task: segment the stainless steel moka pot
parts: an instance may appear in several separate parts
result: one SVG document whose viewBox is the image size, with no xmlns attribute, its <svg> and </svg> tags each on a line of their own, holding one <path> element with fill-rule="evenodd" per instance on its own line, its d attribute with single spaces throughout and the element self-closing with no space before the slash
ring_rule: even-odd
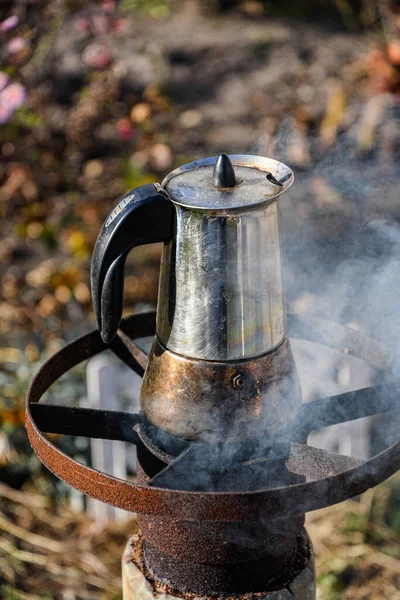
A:
<svg viewBox="0 0 400 600">
<path fill-rule="evenodd" d="M 171 172 L 161 184 L 148 184 L 128 192 L 105 221 L 96 244 L 92 261 L 91 280 L 93 300 L 97 325 L 104 341 L 109 344 L 117 333 L 122 313 L 124 263 L 129 250 L 140 245 L 155 242 L 164 242 L 161 264 L 155 340 L 150 354 L 141 392 L 141 409 L 153 424 L 173 435 L 191 440 L 254 435 L 254 428 L 259 426 L 268 432 L 293 419 L 301 397 L 292 355 L 287 338 L 278 215 L 278 198 L 293 182 L 293 173 L 285 164 L 257 155 L 223 155 L 194 161 Z"/>
</svg>

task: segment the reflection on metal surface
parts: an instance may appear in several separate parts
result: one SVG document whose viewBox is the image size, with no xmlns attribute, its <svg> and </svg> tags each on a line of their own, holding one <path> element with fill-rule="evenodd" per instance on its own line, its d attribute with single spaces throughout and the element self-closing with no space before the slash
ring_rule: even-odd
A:
<svg viewBox="0 0 400 600">
<path fill-rule="evenodd" d="M 223 171 L 229 171 L 232 187 L 216 187 L 214 183 L 217 156 L 186 164 L 169 174 L 163 182 L 163 186 L 175 206 L 175 225 L 171 241 L 165 244 L 161 264 L 157 325 L 157 333 L 161 342 L 167 349 L 187 357 L 213 361 L 239 360 L 262 355 L 279 346 L 285 337 L 286 325 L 282 279 L 277 197 L 292 184 L 293 174 L 289 168 L 275 160 L 249 155 L 220 156 L 217 162 Z M 265 176 L 273 174 L 275 180 L 286 182 L 279 186 Z"/>
<path fill-rule="evenodd" d="M 249 359 L 238 362 L 208 361 L 187 358 L 165 349 L 156 338 L 151 353 L 141 392 L 141 409 L 153 424 L 172 435 L 190 440 L 217 439 L 251 436 L 256 436 L 256 431 L 268 429 L 269 435 L 278 428 L 288 424 L 294 419 L 301 402 L 301 391 L 288 339 L 277 350 L 256 359 Z M 239 378 L 241 385 L 236 385 Z"/>
<path fill-rule="evenodd" d="M 157 324 L 157 333 L 164 346 L 173 351 L 188 357 L 210 360 L 237 360 L 261 355 L 278 346 L 285 338 L 285 315 L 281 267 L 281 251 L 280 246 L 277 202 L 273 201 L 267 205 L 233 214 L 223 215 L 176 206 L 176 234 L 164 248 L 161 266 Z"/>
<path fill-rule="evenodd" d="M 254 155 L 228 155 L 234 168 L 236 184 L 232 189 L 221 189 L 213 184 L 214 168 L 219 157 L 215 156 L 188 163 L 174 170 L 163 180 L 162 185 L 174 203 L 194 209 L 226 211 L 263 204 L 275 199 L 292 185 L 294 179 L 292 170 L 283 163 L 273 159 Z M 271 181 L 271 177 L 280 183 L 278 185 Z"/>
</svg>

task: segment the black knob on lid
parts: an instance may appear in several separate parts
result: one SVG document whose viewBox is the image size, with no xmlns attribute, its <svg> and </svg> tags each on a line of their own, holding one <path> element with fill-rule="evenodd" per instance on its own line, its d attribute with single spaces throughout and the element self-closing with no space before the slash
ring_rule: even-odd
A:
<svg viewBox="0 0 400 600">
<path fill-rule="evenodd" d="M 217 160 L 214 168 L 213 177 L 213 185 L 217 188 L 232 188 L 237 184 L 234 168 L 227 154 L 221 153 Z"/>
</svg>

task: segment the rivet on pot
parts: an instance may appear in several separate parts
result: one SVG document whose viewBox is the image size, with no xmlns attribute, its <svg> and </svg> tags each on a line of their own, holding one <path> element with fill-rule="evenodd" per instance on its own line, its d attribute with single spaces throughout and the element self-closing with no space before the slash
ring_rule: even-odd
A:
<svg viewBox="0 0 400 600">
<path fill-rule="evenodd" d="M 237 389 L 241 389 L 245 385 L 246 379 L 244 375 L 242 374 L 238 374 L 234 376 L 232 382 L 234 388 Z"/>
</svg>

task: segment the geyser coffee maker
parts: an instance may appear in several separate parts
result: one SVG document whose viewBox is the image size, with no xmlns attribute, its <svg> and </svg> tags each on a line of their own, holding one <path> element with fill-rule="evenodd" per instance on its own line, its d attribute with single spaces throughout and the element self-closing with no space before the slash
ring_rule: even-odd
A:
<svg viewBox="0 0 400 600">
<path fill-rule="evenodd" d="M 294 417 L 301 399 L 286 330 L 277 203 L 279 195 L 291 185 L 294 176 L 289 168 L 274 160 L 252 156 L 232 156 L 222 154 L 217 160 L 207 159 L 188 164 L 168 175 L 161 187 L 150 184 L 128 193 L 119 203 L 104 224 L 97 241 L 92 261 L 92 293 L 98 327 L 104 341 L 109 344 L 116 335 L 122 312 L 123 274 L 126 255 L 133 247 L 150 242 L 164 242 L 161 265 L 155 339 L 143 380 L 141 395 L 142 411 L 152 424 L 172 435 L 189 440 L 222 439 L 251 432 L 256 423 L 266 419 L 272 429 Z"/>
<path fill-rule="evenodd" d="M 27 400 L 27 427 L 32 446 L 49 470 L 81 491 L 111 504 L 137 513 L 141 533 L 133 538 L 124 561 L 124 592 L 126 599 L 157 596 L 160 592 L 179 597 L 262 594 L 271 599 L 313 600 L 315 594 L 312 549 L 304 528 L 305 513 L 343 500 L 360 493 L 388 477 L 400 467 L 400 441 L 367 462 L 309 447 L 306 442 L 310 430 L 398 408 L 396 387 L 393 382 L 302 405 L 301 390 L 286 330 L 278 215 L 278 197 L 292 185 L 292 170 L 276 160 L 255 156 L 223 155 L 190 163 L 170 173 L 161 185 L 150 184 L 127 193 L 102 226 L 93 255 L 91 276 L 93 300 L 98 330 L 71 343 L 43 366 L 32 383 Z M 72 408 L 36 404 L 48 386 L 71 367 L 108 347 L 143 377 L 140 414 Z M 43 431 L 130 441 L 138 446 L 137 482 L 123 481 L 91 469 L 67 457 L 44 436 Z M 157 312 L 122 318 L 124 264 L 127 254 L 134 246 L 164 241 Z M 368 360 L 382 372 L 390 365 L 387 351 L 377 342 L 339 324 L 332 340 L 325 324 L 314 318 L 303 327 L 302 334 Z M 148 358 L 132 340 L 153 334 L 155 338 Z"/>
</svg>

